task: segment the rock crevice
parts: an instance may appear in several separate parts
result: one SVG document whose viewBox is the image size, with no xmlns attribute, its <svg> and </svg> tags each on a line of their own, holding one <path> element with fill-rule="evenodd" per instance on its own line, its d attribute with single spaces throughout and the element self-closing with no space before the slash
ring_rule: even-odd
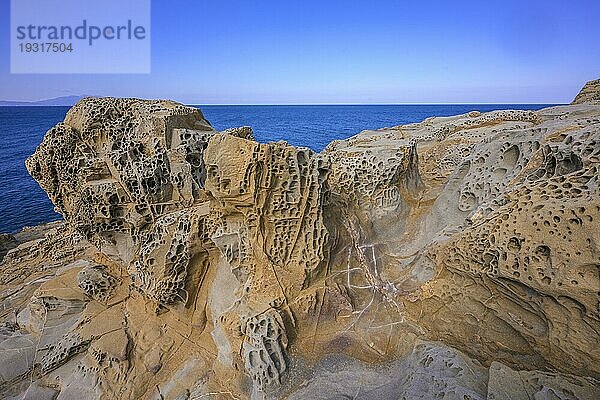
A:
<svg viewBox="0 0 600 400">
<path fill-rule="evenodd" d="M 208 396 L 242 398 L 376 398 L 417 398 L 421 393 L 452 399 L 551 398 L 598 398 L 600 371 L 600 228 L 600 110 L 590 82 L 572 104 L 533 111 L 476 112 L 362 133 L 346 140 L 333 142 L 321 153 L 280 143 L 258 143 L 248 126 L 216 132 L 198 109 L 167 101 L 86 97 L 69 111 L 64 121 L 51 129 L 25 165 L 64 217 L 64 223 L 49 227 L 45 236 L 10 249 L 3 260 L 0 287 L 4 324 L 0 329 L 0 393 L 6 398 L 21 398 L 31 392 L 40 398 L 155 398 L 194 399 Z M 10 363 L 23 353 L 26 361 Z"/>
</svg>

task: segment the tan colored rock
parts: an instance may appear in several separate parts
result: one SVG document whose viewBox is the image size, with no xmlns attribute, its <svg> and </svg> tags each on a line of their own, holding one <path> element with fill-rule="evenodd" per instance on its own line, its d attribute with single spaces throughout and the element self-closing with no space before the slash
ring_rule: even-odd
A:
<svg viewBox="0 0 600 400">
<path fill-rule="evenodd" d="M 515 371 L 500 363 L 494 361 L 489 369 L 489 376 L 487 400 L 514 399 L 532 399 L 536 400 L 555 399 L 587 399 L 592 400 L 597 398 L 598 390 L 596 381 L 571 375 L 536 371 Z"/>
<path fill-rule="evenodd" d="M 600 101 L 600 79 L 587 82 L 579 93 L 575 98 L 571 104 L 577 104 Z"/>
<path fill-rule="evenodd" d="M 247 126 L 217 133 L 197 109 L 166 101 L 86 98 L 71 109 L 64 122 L 51 129 L 26 165 L 66 220 L 35 240 L 21 244 L 6 255 L 0 275 L 0 298 L 4 326 L 0 331 L 0 393 L 9 399 L 36 392 L 40 397 L 125 399 L 268 398 L 418 398 L 423 396 L 458 399 L 599 397 L 600 335 L 600 228 L 600 104 L 590 103 L 529 111 L 507 110 L 428 119 L 420 123 L 360 133 L 350 139 L 333 142 L 320 154 L 282 142 L 259 144 Z"/>
</svg>

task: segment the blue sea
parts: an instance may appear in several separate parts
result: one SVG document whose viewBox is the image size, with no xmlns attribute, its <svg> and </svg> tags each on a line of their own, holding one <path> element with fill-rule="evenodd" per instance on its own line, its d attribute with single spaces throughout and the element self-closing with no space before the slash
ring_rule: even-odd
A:
<svg viewBox="0 0 600 400">
<path fill-rule="evenodd" d="M 217 130 L 246 125 L 252 127 L 258 142 L 285 140 L 293 145 L 309 147 L 319 152 L 333 139 L 344 139 L 364 130 L 417 122 L 431 116 L 449 116 L 476 110 L 484 112 L 499 109 L 527 109 L 536 110 L 552 105 L 513 104 L 487 105 L 288 105 L 274 106 L 264 105 L 200 106 L 205 116 Z M 29 175 L 24 167 L 24 160 L 33 153 L 47 130 L 63 119 L 69 107 L 42 107 L 29 106 L 25 107 L 0 107 L 0 170 L 4 174 L 0 184 L 0 233 L 15 232 L 26 226 L 32 226 L 60 219 L 60 215 L 54 212 L 52 204 L 45 193 Z"/>
</svg>

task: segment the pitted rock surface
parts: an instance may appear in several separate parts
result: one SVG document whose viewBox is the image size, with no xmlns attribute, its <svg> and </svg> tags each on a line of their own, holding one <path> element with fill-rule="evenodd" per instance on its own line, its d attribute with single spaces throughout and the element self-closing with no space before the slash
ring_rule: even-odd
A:
<svg viewBox="0 0 600 400">
<path fill-rule="evenodd" d="M 282 143 L 257 143 L 249 126 L 216 132 L 198 109 L 167 101 L 86 97 L 68 112 L 64 122 L 52 127 L 26 166 L 63 216 L 65 223 L 50 225 L 33 240 L 9 245 L 1 267 L 0 393 L 3 398 L 197 399 L 202 398 L 435 398 L 460 399 L 547 398 L 600 398 L 600 104 L 595 101 L 593 81 L 572 104 L 535 111 L 508 110 L 429 118 L 419 123 L 363 132 L 347 140 L 335 141 L 320 153 Z"/>
</svg>

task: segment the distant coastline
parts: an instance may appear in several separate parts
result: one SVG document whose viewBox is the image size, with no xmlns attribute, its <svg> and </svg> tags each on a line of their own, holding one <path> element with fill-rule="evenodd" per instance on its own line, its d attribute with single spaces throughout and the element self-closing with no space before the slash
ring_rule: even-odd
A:
<svg viewBox="0 0 600 400">
<path fill-rule="evenodd" d="M 553 103 L 525 102 L 512 103 L 508 102 L 461 103 L 281 103 L 277 104 L 267 103 L 256 103 L 252 104 L 248 103 L 230 103 L 232 104 L 218 103 L 182 102 L 186 105 L 196 107 L 217 106 L 264 107 L 300 107 L 343 106 L 501 106 L 544 106 L 565 105 L 569 103 Z M 34 101 L 22 101 L 0 100 L 0 106 L 73 106 L 80 100 L 86 97 L 102 97 L 104 96 L 84 95 L 74 96 L 64 96 Z"/>
<path fill-rule="evenodd" d="M 72 106 L 80 100 L 85 97 L 90 97 L 88 96 L 63 96 L 54 98 L 35 101 L 16 101 L 4 100 L 0 101 L 0 106 Z"/>
</svg>

